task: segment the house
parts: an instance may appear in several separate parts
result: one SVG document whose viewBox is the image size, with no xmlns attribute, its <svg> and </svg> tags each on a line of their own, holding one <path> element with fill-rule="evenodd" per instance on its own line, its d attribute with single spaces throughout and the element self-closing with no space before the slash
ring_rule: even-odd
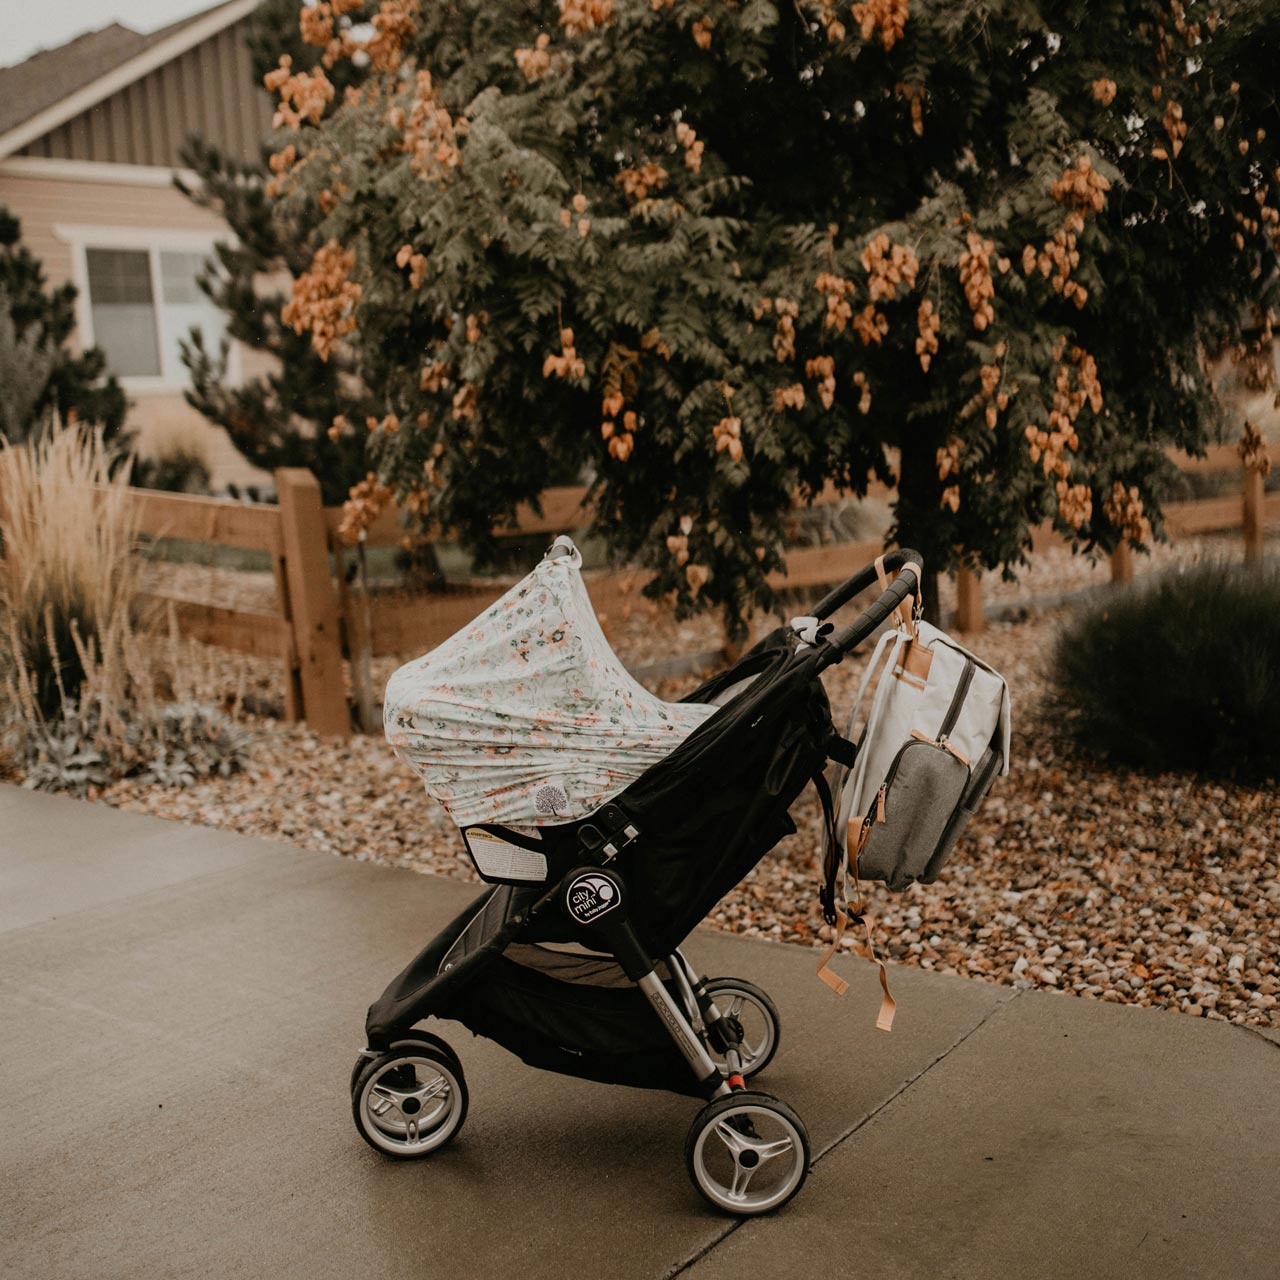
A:
<svg viewBox="0 0 1280 1280">
<path fill-rule="evenodd" d="M 271 124 L 272 100 L 254 76 L 243 29 L 258 0 L 230 0 L 146 36 L 116 23 L 0 70 L 0 199 L 21 221 L 24 241 L 43 264 L 51 284 L 72 280 L 78 290 L 78 342 L 101 347 L 130 398 L 129 423 L 144 454 L 178 440 L 197 445 L 210 465 L 214 486 L 267 480 L 234 449 L 226 435 L 183 401 L 186 373 L 180 359 L 179 341 L 197 324 L 214 349 L 223 332 L 223 317 L 196 286 L 196 277 L 216 240 L 231 236 L 218 217 L 198 207 L 172 185 L 183 142 L 195 134 L 240 160 L 256 160 Z M 231 376 L 248 373 L 255 353 L 237 349 L 231 356 Z"/>
</svg>

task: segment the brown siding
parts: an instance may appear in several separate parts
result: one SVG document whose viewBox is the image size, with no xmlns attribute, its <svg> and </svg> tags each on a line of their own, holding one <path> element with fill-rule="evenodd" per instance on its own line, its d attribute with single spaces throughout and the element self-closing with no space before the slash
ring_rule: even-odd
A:
<svg viewBox="0 0 1280 1280">
<path fill-rule="evenodd" d="M 229 27 L 28 145 L 19 154 L 39 157 L 178 167 L 181 147 L 189 135 L 198 135 L 235 159 L 257 160 L 259 141 L 269 133 L 273 107 L 268 93 L 255 82 L 242 22 Z"/>
</svg>

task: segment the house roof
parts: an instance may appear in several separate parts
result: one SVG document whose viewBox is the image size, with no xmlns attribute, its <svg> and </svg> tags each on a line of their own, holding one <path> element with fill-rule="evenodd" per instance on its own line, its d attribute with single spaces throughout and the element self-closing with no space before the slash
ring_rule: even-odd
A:
<svg viewBox="0 0 1280 1280">
<path fill-rule="evenodd" d="M 53 49 L 42 50 L 15 66 L 0 69 L 0 156 L 7 155 L 105 97 L 242 18 L 255 7 L 258 0 L 227 0 L 147 35 L 117 23 L 89 32 Z"/>
</svg>

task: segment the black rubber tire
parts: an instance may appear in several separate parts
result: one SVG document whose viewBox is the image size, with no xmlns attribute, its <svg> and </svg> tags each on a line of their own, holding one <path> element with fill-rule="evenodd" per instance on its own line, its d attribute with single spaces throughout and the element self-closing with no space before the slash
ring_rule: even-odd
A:
<svg viewBox="0 0 1280 1280">
<path fill-rule="evenodd" d="M 417 1028 L 413 1028 L 406 1032 L 397 1036 L 392 1040 L 389 1047 L 393 1049 L 407 1043 L 418 1044 L 442 1053 L 449 1058 L 461 1069 L 461 1062 L 457 1054 L 446 1041 L 430 1032 Z M 351 1072 L 349 1084 L 349 1092 L 354 1095 L 356 1083 L 366 1064 L 373 1060 L 361 1054 L 356 1060 Z"/>
<path fill-rule="evenodd" d="M 720 992 L 739 991 L 756 1001 L 772 1025 L 772 1043 L 757 1063 L 742 1073 L 744 1078 L 750 1080 L 765 1070 L 776 1054 L 780 1042 L 781 1028 L 780 1016 L 774 1003 L 764 990 L 747 980 L 730 977 L 718 977 L 705 980 L 706 993 L 714 998 Z M 713 1051 L 712 1056 L 720 1066 L 717 1056 Z"/>
<path fill-rule="evenodd" d="M 771 1095 L 760 1091 L 741 1090 L 712 1100 L 696 1116 L 687 1135 L 684 1150 L 686 1169 L 692 1183 L 702 1197 L 719 1212 L 741 1217 L 756 1216 L 773 1212 L 787 1203 L 799 1192 L 807 1178 L 811 1153 L 807 1130 L 797 1114 L 787 1105 Z M 759 1205 L 744 1204 L 735 1207 L 716 1197 L 699 1175 L 698 1166 L 699 1139 L 728 1113 L 744 1108 L 758 1108 L 772 1113 L 792 1129 L 800 1144 L 798 1176 L 793 1167 L 786 1180 L 785 1194 L 773 1201 Z"/>
<path fill-rule="evenodd" d="M 351 1099 L 353 1119 L 362 1138 L 381 1155 L 398 1160 L 416 1160 L 432 1155 L 454 1141 L 465 1124 L 469 1105 L 469 1094 L 461 1064 L 452 1050 L 443 1053 L 433 1046 L 416 1039 L 410 1040 L 396 1040 L 396 1046 L 374 1060 L 364 1060 L 364 1066 L 357 1076 Z M 397 1061 L 409 1057 L 424 1058 L 452 1079 L 458 1100 L 449 1132 L 438 1144 L 419 1150 L 398 1150 L 387 1140 L 381 1143 L 366 1125 L 362 1104 L 364 1092 L 371 1080 Z"/>
</svg>

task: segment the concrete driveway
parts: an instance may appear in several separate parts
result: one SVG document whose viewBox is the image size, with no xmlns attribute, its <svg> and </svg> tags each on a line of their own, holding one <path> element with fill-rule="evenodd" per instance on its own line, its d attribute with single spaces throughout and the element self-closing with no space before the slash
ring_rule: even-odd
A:
<svg viewBox="0 0 1280 1280">
<path fill-rule="evenodd" d="M 812 952 L 700 932 L 689 949 L 706 971 L 747 976 L 772 992 L 785 1020 L 782 1049 L 760 1084 L 795 1106 L 810 1128 L 816 1163 L 801 1196 L 774 1217 L 738 1224 L 710 1213 L 687 1181 L 681 1151 L 695 1101 L 540 1074 L 454 1025 L 442 1028 L 462 1056 L 471 1090 L 471 1115 L 456 1145 L 416 1165 L 386 1162 L 360 1140 L 351 1124 L 346 1086 L 368 1003 L 423 942 L 476 892 L 473 887 L 0 787 L 0 1274 L 20 1278 L 280 1277 L 617 1278 L 781 1276 L 1266 1278 L 1280 1275 L 1280 1046 L 1257 1033 L 1171 1014 L 1006 989 L 902 968 L 895 973 L 899 1024 L 888 1037 L 872 1030 L 878 987 L 868 967 L 846 960 L 851 994 L 839 1002 L 815 978 Z"/>
</svg>

